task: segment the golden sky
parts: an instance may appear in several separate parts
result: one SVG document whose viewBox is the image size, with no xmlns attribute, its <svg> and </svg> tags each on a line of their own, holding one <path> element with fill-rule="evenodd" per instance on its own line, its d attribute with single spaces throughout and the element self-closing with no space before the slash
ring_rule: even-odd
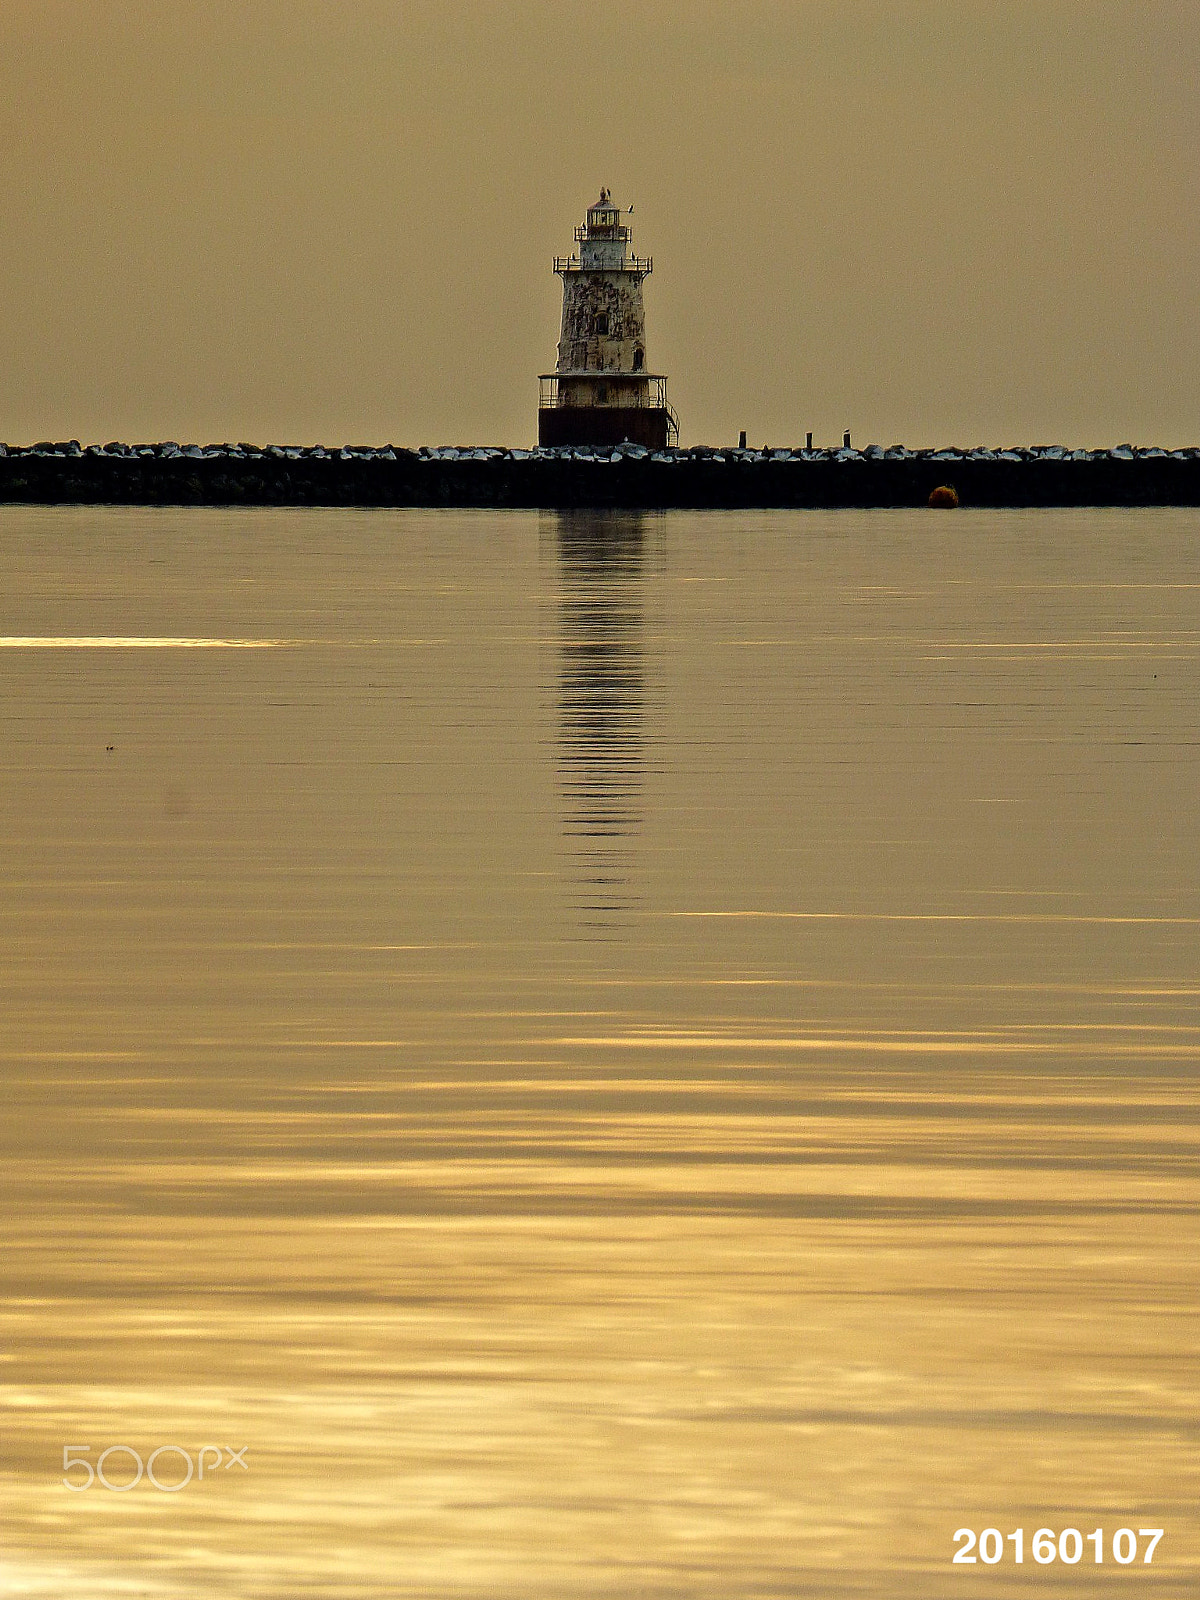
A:
<svg viewBox="0 0 1200 1600">
<path fill-rule="evenodd" d="M 745 4 L 507 0 L 318 3 L 314 0 L 5 0 L 0 15 L 0 296 L 0 438 L 529 443 L 536 433 L 536 374 L 553 366 L 561 289 L 550 265 L 602 183 L 634 210 L 635 248 L 656 261 L 646 290 L 649 364 L 669 374 L 685 442 L 833 439 L 849 427 L 859 443 L 1200 443 L 1199 5 L 1193 0 L 748 0 Z"/>
</svg>

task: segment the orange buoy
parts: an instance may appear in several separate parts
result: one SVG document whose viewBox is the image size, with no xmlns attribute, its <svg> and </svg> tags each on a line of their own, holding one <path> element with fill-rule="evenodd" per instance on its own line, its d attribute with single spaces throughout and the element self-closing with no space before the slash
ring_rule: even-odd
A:
<svg viewBox="0 0 1200 1600">
<path fill-rule="evenodd" d="M 960 503 L 958 494 L 954 487 L 949 485 L 944 485 L 936 488 L 931 492 L 927 503 L 930 508 L 957 508 Z"/>
</svg>

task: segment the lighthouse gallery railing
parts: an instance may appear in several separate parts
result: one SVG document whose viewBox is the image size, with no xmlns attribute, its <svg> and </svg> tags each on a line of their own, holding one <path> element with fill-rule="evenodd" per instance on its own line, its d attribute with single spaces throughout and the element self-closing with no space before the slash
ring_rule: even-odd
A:
<svg viewBox="0 0 1200 1600">
<path fill-rule="evenodd" d="M 554 257 L 554 271 L 559 274 L 569 272 L 573 273 L 582 271 L 605 272 L 625 271 L 647 276 L 651 274 L 653 269 L 652 257 L 641 258 L 634 256 L 626 256 L 619 267 L 595 267 L 583 268 L 578 256 L 564 257 Z"/>
<path fill-rule="evenodd" d="M 591 400 L 588 405 L 600 407 L 671 410 L 666 399 L 666 377 L 639 373 L 590 371 L 544 374 L 539 377 L 539 409 L 553 409 L 566 402 L 560 396 L 559 385 L 562 380 L 568 383 L 586 380 L 594 384 L 605 383 L 609 386 L 607 400 Z"/>
</svg>

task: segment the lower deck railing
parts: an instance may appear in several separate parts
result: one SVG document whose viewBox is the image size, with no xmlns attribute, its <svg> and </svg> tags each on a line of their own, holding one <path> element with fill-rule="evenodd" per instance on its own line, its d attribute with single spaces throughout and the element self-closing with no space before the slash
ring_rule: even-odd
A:
<svg viewBox="0 0 1200 1600">
<path fill-rule="evenodd" d="M 565 405 L 666 410 L 677 434 L 677 420 L 666 398 L 666 379 L 661 377 L 646 377 L 638 373 L 598 373 L 592 374 L 543 376 L 540 380 L 539 409 L 553 409 Z M 576 398 L 571 392 L 578 386 L 586 386 L 585 397 Z"/>
</svg>

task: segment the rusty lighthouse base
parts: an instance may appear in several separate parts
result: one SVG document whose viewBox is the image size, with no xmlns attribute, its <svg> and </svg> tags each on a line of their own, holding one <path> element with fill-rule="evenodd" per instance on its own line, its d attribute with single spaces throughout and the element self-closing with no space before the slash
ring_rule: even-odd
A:
<svg viewBox="0 0 1200 1600">
<path fill-rule="evenodd" d="M 628 442 L 659 451 L 677 442 L 678 432 L 675 416 L 659 386 L 666 382 L 653 375 L 624 395 L 610 373 L 607 396 L 601 401 L 579 404 L 563 396 L 570 380 L 562 373 L 542 376 L 542 397 L 538 414 L 538 446 L 613 446 Z"/>
<path fill-rule="evenodd" d="M 624 443 L 638 444 L 654 450 L 667 449 L 670 426 L 668 412 L 658 408 L 625 409 L 613 408 L 598 417 L 596 408 L 563 408 L 539 412 L 538 446 L 612 446 Z"/>
</svg>

